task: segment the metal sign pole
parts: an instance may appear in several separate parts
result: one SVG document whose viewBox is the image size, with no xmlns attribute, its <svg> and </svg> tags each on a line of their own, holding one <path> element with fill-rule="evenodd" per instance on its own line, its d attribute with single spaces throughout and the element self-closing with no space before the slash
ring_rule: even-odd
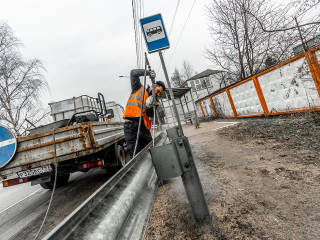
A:
<svg viewBox="0 0 320 240">
<path fill-rule="evenodd" d="M 161 14 L 157 14 L 140 20 L 142 30 L 149 53 L 159 51 L 159 55 L 167 83 L 171 99 L 172 99 L 174 114 L 177 120 L 178 126 L 167 130 L 167 134 L 171 142 L 166 145 L 151 148 L 150 151 L 152 156 L 152 160 L 159 179 L 163 180 L 181 176 L 192 211 L 195 220 L 200 221 L 210 216 L 209 210 L 207 205 L 205 199 L 199 176 L 193 158 L 189 142 L 187 137 L 185 137 L 183 131 L 176 104 L 161 50 L 166 49 L 170 47 L 169 40 L 167 35 L 165 29 Z M 168 98 L 169 108 L 170 106 L 170 101 Z"/>
<path fill-rule="evenodd" d="M 178 125 L 180 129 L 182 137 L 184 135 L 181 123 L 179 116 L 179 115 L 175 102 L 174 97 L 171 86 L 168 75 L 164 61 L 163 56 L 161 51 L 159 51 L 159 54 L 161 61 L 162 66 L 165 76 L 169 91 L 172 100 L 174 111 L 175 114 L 177 119 Z"/>
</svg>

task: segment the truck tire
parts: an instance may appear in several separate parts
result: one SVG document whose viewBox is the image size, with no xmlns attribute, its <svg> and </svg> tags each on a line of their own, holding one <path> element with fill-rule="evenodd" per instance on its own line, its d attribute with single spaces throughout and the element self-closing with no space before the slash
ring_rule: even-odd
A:
<svg viewBox="0 0 320 240">
<path fill-rule="evenodd" d="M 68 182 L 69 180 L 70 174 L 71 173 L 60 176 L 59 175 L 57 176 L 56 187 L 60 187 L 66 185 Z M 53 176 L 51 181 L 50 182 L 52 185 L 53 187 L 54 183 L 54 176 Z"/>
<path fill-rule="evenodd" d="M 119 168 L 120 169 L 124 166 L 126 165 L 126 159 L 125 152 L 122 146 L 120 145 L 116 145 L 116 150 L 115 152 L 117 160 L 118 160 Z"/>
<path fill-rule="evenodd" d="M 111 167 L 106 168 L 107 173 L 111 174 L 115 174 L 116 173 L 126 164 L 126 160 L 124 148 L 120 145 L 116 144 L 115 147 L 115 151 L 114 155 L 115 159 L 117 162 L 117 166 Z"/>
<path fill-rule="evenodd" d="M 49 183 L 51 182 L 46 182 L 44 183 L 40 183 L 41 187 L 45 189 L 51 189 L 49 190 L 53 189 L 53 186 Z"/>
<path fill-rule="evenodd" d="M 57 177 L 56 186 L 57 188 L 63 186 L 67 184 L 70 176 L 70 174 L 66 174 L 61 176 L 58 175 Z M 54 183 L 54 177 L 56 176 L 52 175 L 51 178 L 52 179 L 48 182 L 42 183 L 40 184 L 42 188 L 47 189 L 53 189 Z"/>
</svg>

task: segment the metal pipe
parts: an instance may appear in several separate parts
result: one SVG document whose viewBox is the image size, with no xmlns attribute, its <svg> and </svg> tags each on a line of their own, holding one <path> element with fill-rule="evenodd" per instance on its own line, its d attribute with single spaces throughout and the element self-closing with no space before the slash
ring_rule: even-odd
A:
<svg viewBox="0 0 320 240">
<path fill-rule="evenodd" d="M 189 108 L 188 107 L 188 102 L 187 102 L 185 94 L 183 95 L 186 103 L 187 111 L 190 112 Z M 191 93 L 190 93 L 191 95 L 193 94 Z"/>
<path fill-rule="evenodd" d="M 84 102 L 83 103 L 83 98 L 84 97 L 80 96 L 82 104 L 83 111 L 85 111 Z M 76 113 L 76 108 L 75 111 Z"/>
<path fill-rule="evenodd" d="M 184 135 L 183 132 L 182 126 L 180 120 L 178 111 L 174 100 L 174 96 L 172 90 L 168 75 L 165 65 L 162 53 L 163 52 L 159 51 L 159 55 L 161 60 L 161 62 L 165 76 L 167 83 L 169 91 L 171 98 L 172 100 L 173 98 L 173 106 L 175 114 L 177 117 L 178 126 L 179 126 L 181 133 L 182 137 Z"/>
<path fill-rule="evenodd" d="M 37 127 L 30 121 L 26 118 L 24 119 L 35 128 Z"/>
<path fill-rule="evenodd" d="M 196 122 L 198 120 L 197 113 L 197 111 L 194 100 L 192 93 L 191 91 L 191 95 L 190 93 L 192 100 L 192 102 L 194 107 Z"/>
<path fill-rule="evenodd" d="M 156 115 L 155 117 L 156 113 L 155 109 L 156 109 L 154 105 L 153 110 L 153 114 L 154 112 L 153 119 L 153 137 L 152 135 L 153 141 L 153 146 L 154 148 L 154 143 L 155 129 L 155 121 Z"/>
<path fill-rule="evenodd" d="M 153 148 L 154 146 L 154 136 L 156 135 L 154 135 L 155 117 L 156 102 L 155 85 L 155 81 L 153 77 L 150 77 L 152 84 L 152 88 L 153 104 L 153 121 L 154 119 L 153 124 L 153 137 L 152 135 L 153 141 Z M 145 59 L 150 73 L 151 70 L 151 67 L 148 60 L 146 52 L 145 53 Z"/>
<path fill-rule="evenodd" d="M 170 100 L 168 99 L 169 108 L 172 115 L 172 120 L 173 118 L 174 127 L 176 125 L 175 122 L 175 117 L 173 112 L 172 111 L 170 104 Z"/>
<path fill-rule="evenodd" d="M 161 131 L 163 131 L 162 126 L 158 112 L 159 112 L 157 109 L 156 113 L 158 121 Z"/>
<path fill-rule="evenodd" d="M 183 114 L 185 114 L 182 103 L 181 98 L 179 98 L 182 110 Z"/>
<path fill-rule="evenodd" d="M 141 109 L 139 118 L 139 122 L 137 136 L 135 147 L 133 155 L 134 158 L 136 151 L 137 147 L 140 133 L 141 123 L 142 117 L 143 105 L 145 96 L 145 92 L 146 78 L 147 65 L 147 61 L 145 61 L 145 71 L 144 78 L 143 93 L 143 97 L 141 103 Z"/>
<path fill-rule="evenodd" d="M 163 103 L 162 98 L 160 98 L 163 108 L 165 109 L 165 107 Z M 169 124 L 167 116 L 166 115 L 166 119 L 168 127 L 169 129 Z"/>
</svg>

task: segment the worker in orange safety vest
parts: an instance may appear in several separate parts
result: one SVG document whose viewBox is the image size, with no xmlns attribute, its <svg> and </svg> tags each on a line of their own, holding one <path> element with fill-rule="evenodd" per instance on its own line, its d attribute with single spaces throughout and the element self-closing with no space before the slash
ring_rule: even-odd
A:
<svg viewBox="0 0 320 240">
<path fill-rule="evenodd" d="M 144 87 L 141 83 L 139 77 L 144 76 L 145 70 L 143 69 L 135 69 L 131 71 L 130 75 L 131 83 L 131 88 L 132 92 L 127 102 L 123 116 L 125 120 L 124 127 L 124 134 L 128 150 L 131 158 L 133 157 L 133 155 L 137 137 L 139 123 L 139 119 L 141 111 L 141 102 L 143 101 L 143 109 L 142 114 L 143 120 L 141 123 L 139 138 L 137 145 L 136 154 L 152 141 L 152 137 L 150 131 L 152 125 L 152 121 L 148 118 L 153 116 L 153 104 L 152 87 L 148 86 L 145 89 L 145 95 L 143 100 L 143 90 Z M 155 94 L 157 98 L 165 91 L 165 86 L 164 82 L 160 81 L 156 81 L 154 87 L 155 85 Z M 156 75 L 152 69 L 150 72 L 146 71 L 146 75 L 147 75 L 154 79 Z M 158 100 L 156 106 L 159 106 Z"/>
</svg>

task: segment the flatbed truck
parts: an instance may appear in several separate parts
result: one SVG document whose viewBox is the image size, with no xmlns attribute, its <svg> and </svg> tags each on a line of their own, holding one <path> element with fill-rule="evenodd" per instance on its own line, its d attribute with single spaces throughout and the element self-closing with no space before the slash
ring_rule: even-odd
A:
<svg viewBox="0 0 320 240">
<path fill-rule="evenodd" d="M 85 95 L 49 104 L 51 109 L 51 115 L 53 119 L 53 123 L 38 127 L 30 130 L 31 133 L 27 136 L 17 138 L 17 148 L 15 154 L 9 162 L 0 169 L 0 177 L 2 180 L 3 187 L 7 187 L 22 183 L 31 182 L 31 185 L 39 184 L 46 189 L 52 189 L 54 185 L 55 175 L 57 175 L 56 184 L 56 188 L 67 184 L 70 174 L 79 171 L 85 172 L 94 167 L 100 167 L 112 172 L 122 167 L 127 163 L 128 157 L 126 153 L 126 146 L 123 129 L 124 127 L 124 120 L 122 119 L 123 107 L 115 102 L 105 102 L 102 94 L 98 92 L 98 98 L 93 98 Z M 57 174 L 54 173 L 57 168 Z"/>
</svg>

